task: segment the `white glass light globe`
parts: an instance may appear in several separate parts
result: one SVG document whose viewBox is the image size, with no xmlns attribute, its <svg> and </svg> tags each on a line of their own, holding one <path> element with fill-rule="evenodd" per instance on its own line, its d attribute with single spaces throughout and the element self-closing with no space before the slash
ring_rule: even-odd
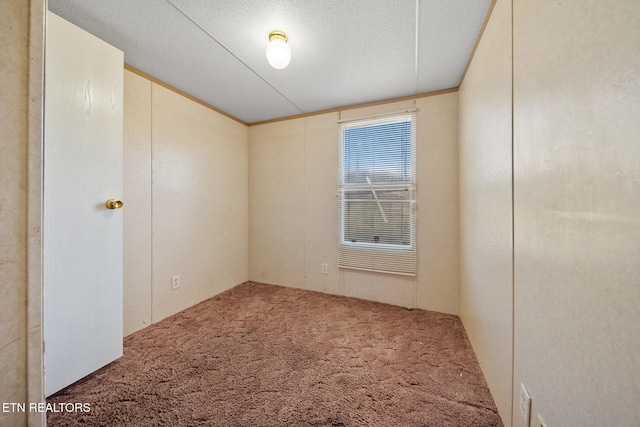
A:
<svg viewBox="0 0 640 427">
<path fill-rule="evenodd" d="M 269 42 L 266 51 L 266 55 L 269 63 L 273 68 L 278 69 L 283 69 L 287 67 L 290 62 L 291 58 L 291 53 L 290 49 L 288 45 L 285 41 L 280 38 L 275 38 Z"/>
</svg>

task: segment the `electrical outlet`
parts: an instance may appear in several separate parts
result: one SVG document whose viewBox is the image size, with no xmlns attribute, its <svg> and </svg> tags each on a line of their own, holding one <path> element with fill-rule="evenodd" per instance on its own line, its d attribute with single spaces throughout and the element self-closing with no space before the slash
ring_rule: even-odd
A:
<svg viewBox="0 0 640 427">
<path fill-rule="evenodd" d="M 328 264 L 326 263 L 322 263 L 321 268 L 321 273 L 326 275 L 327 273 L 328 275 Z"/>
<path fill-rule="evenodd" d="M 537 416 L 537 422 L 536 427 L 547 427 L 547 426 L 542 417 L 539 413 Z"/>
<path fill-rule="evenodd" d="M 176 275 L 171 277 L 171 289 L 174 290 L 175 290 L 181 287 L 180 280 L 180 276 L 178 275 Z"/>
<path fill-rule="evenodd" d="M 528 427 L 530 426 L 530 417 L 531 399 L 530 395 L 523 384 L 521 382 L 520 395 L 519 406 L 521 414 L 526 423 L 525 425 Z"/>
</svg>

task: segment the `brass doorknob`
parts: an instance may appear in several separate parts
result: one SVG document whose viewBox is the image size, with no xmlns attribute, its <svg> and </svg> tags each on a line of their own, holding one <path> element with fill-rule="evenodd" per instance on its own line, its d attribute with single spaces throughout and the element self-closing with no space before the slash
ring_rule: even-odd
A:
<svg viewBox="0 0 640 427">
<path fill-rule="evenodd" d="M 123 207 L 123 202 L 119 200 L 114 199 L 110 199 L 106 201 L 106 207 L 109 209 L 119 209 Z"/>
</svg>

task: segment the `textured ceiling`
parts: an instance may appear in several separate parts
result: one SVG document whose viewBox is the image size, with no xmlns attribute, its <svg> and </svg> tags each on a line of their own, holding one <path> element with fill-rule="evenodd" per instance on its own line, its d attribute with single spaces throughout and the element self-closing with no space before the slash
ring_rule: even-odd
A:
<svg viewBox="0 0 640 427">
<path fill-rule="evenodd" d="M 492 0 L 224 0 L 48 0 L 50 10 L 124 51 L 126 63 L 247 123 L 458 87 Z M 265 55 L 269 32 L 278 29 L 287 33 L 292 54 L 291 64 L 285 70 L 275 70 L 268 65 Z"/>
</svg>

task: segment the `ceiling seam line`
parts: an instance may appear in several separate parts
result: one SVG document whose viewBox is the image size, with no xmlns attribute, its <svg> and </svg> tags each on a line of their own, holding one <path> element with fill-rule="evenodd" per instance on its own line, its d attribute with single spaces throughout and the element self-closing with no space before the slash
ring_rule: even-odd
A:
<svg viewBox="0 0 640 427">
<path fill-rule="evenodd" d="M 170 0 L 166 0 L 167 3 L 182 15 L 211 39 L 221 47 L 250 71 L 271 88 L 294 107 L 301 113 L 303 114 L 306 112 L 298 106 L 286 96 L 271 84 L 250 66 L 242 60 L 229 49 L 219 41 L 211 34 L 189 16 L 182 10 L 178 7 Z"/>
</svg>

